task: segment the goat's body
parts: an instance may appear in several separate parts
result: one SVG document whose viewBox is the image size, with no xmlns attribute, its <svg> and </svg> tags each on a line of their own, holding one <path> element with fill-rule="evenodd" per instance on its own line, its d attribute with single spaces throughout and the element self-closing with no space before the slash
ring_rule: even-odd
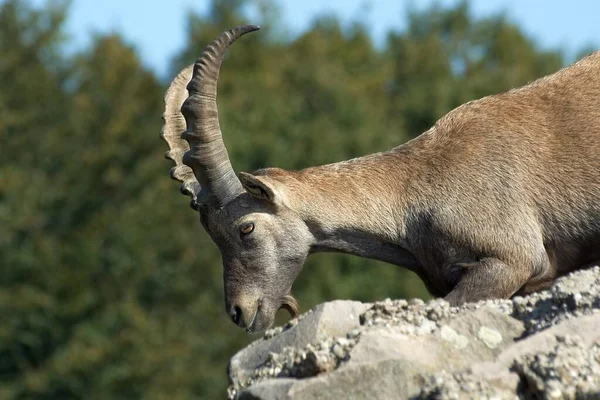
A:
<svg viewBox="0 0 600 400">
<path fill-rule="evenodd" d="M 313 250 L 334 250 L 352 253 L 410 267 L 420 275 L 434 294 L 448 295 L 464 280 L 463 288 L 449 299 L 456 302 L 486 297 L 508 297 L 518 292 L 528 292 L 548 286 L 556 277 L 600 259 L 600 51 L 575 64 L 521 88 L 468 103 L 452 111 L 438 121 L 432 129 L 412 141 L 389 151 L 330 165 L 309 168 L 295 173 L 274 169 L 264 170 L 264 174 L 285 183 L 294 192 L 293 207 L 303 211 L 309 224 L 321 242 Z M 463 279 L 466 273 L 474 275 L 470 281 Z"/>
</svg>

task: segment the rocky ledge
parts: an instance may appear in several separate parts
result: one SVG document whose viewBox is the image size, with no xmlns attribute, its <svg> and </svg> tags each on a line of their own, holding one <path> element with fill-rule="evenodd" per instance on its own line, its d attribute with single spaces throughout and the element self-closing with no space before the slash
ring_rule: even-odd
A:
<svg viewBox="0 0 600 400">
<path fill-rule="evenodd" d="M 454 307 L 439 299 L 426 302 L 419 300 L 387 300 L 371 304 L 349 301 L 335 301 L 322 304 L 286 324 L 266 332 L 264 337 L 252 343 L 232 358 L 228 370 L 231 383 L 227 393 L 230 399 L 531 399 L 600 399 L 600 267 L 593 267 L 558 279 L 549 290 L 509 300 L 491 300 Z"/>
</svg>

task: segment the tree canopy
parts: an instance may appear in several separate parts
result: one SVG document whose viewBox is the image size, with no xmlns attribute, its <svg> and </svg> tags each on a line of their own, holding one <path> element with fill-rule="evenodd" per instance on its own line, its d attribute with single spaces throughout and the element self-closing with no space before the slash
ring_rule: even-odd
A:
<svg viewBox="0 0 600 400">
<path fill-rule="evenodd" d="M 89 48 L 75 55 L 65 55 L 65 20 L 70 4 L 65 1 L 49 1 L 39 9 L 22 0 L 7 0 L 0 4 L 0 278 L 0 399 L 156 399 L 221 398 L 225 392 L 227 359 L 252 339 L 233 325 L 224 311 L 220 254 L 179 192 L 177 183 L 168 178 L 170 163 L 162 158 L 167 146 L 158 137 L 166 85 L 142 61 L 132 45 L 117 34 L 97 35 Z M 559 50 L 543 50 L 502 14 L 479 20 L 472 15 L 467 1 L 451 7 L 435 5 L 425 10 L 408 9 L 406 31 L 390 32 L 385 47 L 377 49 L 363 24 L 342 25 L 335 17 L 320 17 L 299 37 L 281 39 L 276 2 L 262 1 L 259 9 L 266 32 L 247 36 L 233 48 L 223 66 L 219 86 L 219 102 L 222 130 L 235 169 L 248 171 L 269 165 L 292 169 L 333 162 L 391 148 L 425 131 L 442 115 L 463 102 L 520 85 L 562 67 L 564 58 Z M 370 301 L 391 298 L 428 296 L 417 276 L 401 268 L 344 255 L 316 255 L 309 259 L 293 290 L 304 311 L 323 301 L 342 298 Z M 197 58 L 202 48 L 222 30 L 247 21 L 244 0 L 212 0 L 209 14 L 188 16 L 186 47 L 172 59 L 171 76 Z"/>
</svg>

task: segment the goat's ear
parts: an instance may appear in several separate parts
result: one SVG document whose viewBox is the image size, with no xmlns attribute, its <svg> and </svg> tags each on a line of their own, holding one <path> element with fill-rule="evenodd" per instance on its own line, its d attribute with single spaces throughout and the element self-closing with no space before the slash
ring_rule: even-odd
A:
<svg viewBox="0 0 600 400">
<path fill-rule="evenodd" d="M 281 193 L 278 187 L 280 185 L 275 181 L 266 176 L 257 176 L 244 172 L 239 172 L 239 178 L 243 186 L 249 194 L 256 198 L 267 200 L 272 203 L 278 205 L 282 203 L 282 198 Z"/>
</svg>

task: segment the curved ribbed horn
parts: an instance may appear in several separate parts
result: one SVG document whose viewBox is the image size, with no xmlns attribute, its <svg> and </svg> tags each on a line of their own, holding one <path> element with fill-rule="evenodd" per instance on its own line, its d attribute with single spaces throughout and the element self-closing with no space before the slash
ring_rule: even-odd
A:
<svg viewBox="0 0 600 400">
<path fill-rule="evenodd" d="M 183 154 L 189 150 L 189 146 L 187 142 L 181 138 L 181 134 L 186 130 L 186 122 L 180 110 L 183 103 L 188 96 L 188 92 L 186 86 L 192 77 L 193 65 L 190 65 L 179 73 L 175 78 L 168 89 L 164 97 L 165 107 L 163 115 L 164 124 L 161 130 L 160 136 L 167 142 L 170 150 L 165 153 L 165 157 L 174 161 L 176 165 L 171 170 L 171 178 L 178 181 L 182 182 L 180 190 L 183 194 L 188 195 L 192 198 L 191 206 L 195 209 L 198 194 L 201 188 L 191 168 L 183 164 Z"/>
<path fill-rule="evenodd" d="M 187 123 L 187 130 L 180 136 L 189 142 L 190 148 L 183 156 L 183 163 L 192 168 L 194 174 L 202 186 L 210 189 L 213 197 L 220 206 L 224 206 L 244 191 L 242 186 L 231 165 L 223 140 L 218 118 L 218 113 L 216 100 L 219 71 L 226 51 L 230 45 L 242 35 L 260 28 L 254 25 L 247 25 L 231 29 L 223 33 L 205 48 L 193 68 L 193 76 L 187 87 L 190 96 L 183 104 L 181 111 Z"/>
</svg>

